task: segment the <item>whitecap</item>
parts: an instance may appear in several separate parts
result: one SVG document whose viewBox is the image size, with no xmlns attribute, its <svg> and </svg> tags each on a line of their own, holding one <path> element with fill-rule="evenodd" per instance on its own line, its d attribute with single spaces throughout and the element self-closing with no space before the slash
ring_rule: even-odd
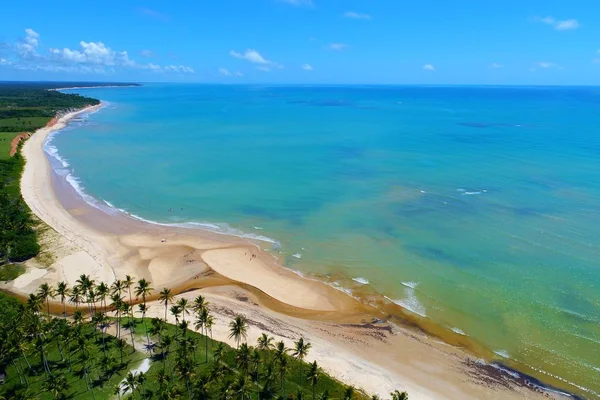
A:
<svg viewBox="0 0 600 400">
<path fill-rule="evenodd" d="M 294 257 L 298 259 L 302 258 L 302 255 L 300 253 L 296 253 L 291 256 Z"/>
<path fill-rule="evenodd" d="M 483 192 L 479 191 L 466 191 L 461 194 L 463 195 L 479 195 Z"/>
<path fill-rule="evenodd" d="M 257 226 L 252 227 L 256 230 L 263 230 L 263 228 L 258 226 Z"/>
<path fill-rule="evenodd" d="M 495 354 L 500 356 L 504 358 L 510 358 L 510 357 L 509 353 L 505 350 L 498 350 L 493 352 L 495 353 Z"/>
<path fill-rule="evenodd" d="M 410 282 L 412 281 L 404 282 L 403 280 L 402 285 L 403 285 L 409 288 L 414 289 L 418 286 L 418 283 L 416 282 Z"/>
<path fill-rule="evenodd" d="M 369 284 L 369 280 L 363 277 L 359 277 L 355 278 L 352 278 L 352 280 L 360 284 L 365 285 Z"/>
<path fill-rule="evenodd" d="M 467 336 L 467 334 L 462 330 L 456 327 L 452 327 L 451 330 L 456 333 L 460 335 Z"/>
<path fill-rule="evenodd" d="M 424 305 L 419 301 L 416 295 L 414 288 L 408 287 L 404 289 L 405 293 L 405 297 L 402 299 L 391 299 L 387 296 L 386 298 L 396 304 L 409 311 L 422 317 L 426 317 L 426 309 Z"/>
<path fill-rule="evenodd" d="M 519 379 L 521 375 L 516 372 L 503 367 L 500 365 L 496 363 L 491 363 L 490 366 L 494 368 L 507 374 L 516 379 Z"/>
</svg>

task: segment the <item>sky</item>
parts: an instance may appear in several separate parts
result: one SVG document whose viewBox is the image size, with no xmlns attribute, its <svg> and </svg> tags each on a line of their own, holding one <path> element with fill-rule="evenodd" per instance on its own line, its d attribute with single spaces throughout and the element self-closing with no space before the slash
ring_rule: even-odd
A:
<svg viewBox="0 0 600 400">
<path fill-rule="evenodd" d="M 477 84 L 506 85 L 600 85 L 600 0 L 319 0 L 134 0 L 72 1 L 29 0 L 4 2 L 0 14 L 0 80 L 100 81 L 313 84 Z"/>
</svg>

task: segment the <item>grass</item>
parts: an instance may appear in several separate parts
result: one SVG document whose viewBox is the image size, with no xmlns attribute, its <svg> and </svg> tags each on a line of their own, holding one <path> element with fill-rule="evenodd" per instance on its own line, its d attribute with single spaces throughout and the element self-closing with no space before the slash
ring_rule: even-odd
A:
<svg viewBox="0 0 600 400">
<path fill-rule="evenodd" d="M 0 130 L 0 159 L 7 159 L 10 157 L 11 143 L 12 139 L 20 132 L 1 132 Z"/>
<path fill-rule="evenodd" d="M 125 376 L 132 369 L 146 356 L 142 353 L 136 352 L 128 344 L 124 350 L 123 364 L 120 363 L 120 352 L 116 346 L 117 339 L 109 335 L 94 334 L 94 330 L 90 324 L 85 324 L 84 329 L 85 337 L 95 344 L 88 349 L 94 361 L 89 373 L 93 381 L 94 394 L 97 400 L 112 398 L 115 387 Z M 55 341 L 48 344 L 46 349 L 48 361 L 53 375 L 57 376 L 61 375 L 65 377 L 69 385 L 66 398 L 71 399 L 93 399 L 92 393 L 87 389 L 84 375 L 82 371 L 81 350 L 76 341 L 72 339 L 71 344 L 72 371 L 70 372 L 67 351 L 67 343 L 62 341 L 64 360 L 61 359 L 61 354 Z M 22 386 L 15 368 L 12 364 L 7 368 L 7 378 L 4 385 L 0 385 L 0 395 L 8 399 L 18 397 L 20 391 L 29 393 L 36 399 L 53 399 L 50 393 L 44 391 L 44 384 L 46 377 L 39 353 L 32 348 L 27 353 L 27 358 L 32 367 L 33 371 L 29 370 L 25 361 L 22 356 L 17 363 L 27 372 L 29 388 Z M 115 362 L 112 367 L 104 371 L 100 366 L 98 361 L 103 357 L 103 349 L 102 337 L 103 335 L 106 342 L 108 356 L 114 358 Z"/>
<path fill-rule="evenodd" d="M 0 119 L 0 131 L 19 132 L 30 132 L 44 126 L 49 122 L 51 118 L 47 117 L 20 117 L 16 118 L 8 118 Z"/>
<path fill-rule="evenodd" d="M 0 266 L 0 281 L 12 281 L 25 272 L 25 267 L 20 264 L 8 264 Z"/>
</svg>

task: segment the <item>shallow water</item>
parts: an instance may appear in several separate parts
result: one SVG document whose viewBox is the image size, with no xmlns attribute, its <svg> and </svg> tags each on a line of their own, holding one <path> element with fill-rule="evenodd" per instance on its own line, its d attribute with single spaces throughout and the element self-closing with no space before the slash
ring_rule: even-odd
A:
<svg viewBox="0 0 600 400">
<path fill-rule="evenodd" d="M 52 140 L 70 171 L 90 195 L 144 219 L 170 223 L 204 223 L 203 227 L 270 239 L 263 247 L 285 254 L 288 267 L 307 273 L 349 277 L 347 288 L 372 287 L 392 301 L 459 334 L 474 338 L 498 355 L 498 359 L 511 358 L 580 386 L 578 391 L 589 395 L 600 392 L 600 201 L 600 90 L 595 88 L 494 87 L 222 86 L 153 84 L 137 88 L 81 89 L 75 92 L 109 101 L 107 108 L 76 121 Z"/>
</svg>

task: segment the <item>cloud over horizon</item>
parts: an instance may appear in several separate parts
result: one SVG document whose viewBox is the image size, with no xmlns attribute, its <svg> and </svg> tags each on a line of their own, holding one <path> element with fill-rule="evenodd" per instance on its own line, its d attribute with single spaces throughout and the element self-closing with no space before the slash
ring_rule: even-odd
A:
<svg viewBox="0 0 600 400">
<path fill-rule="evenodd" d="M 143 69 L 156 72 L 167 72 L 185 74 L 191 74 L 195 72 L 193 68 L 183 65 L 168 65 L 162 66 L 151 63 L 147 64 L 139 63 L 132 59 L 126 50 L 118 51 L 112 49 L 101 41 L 96 42 L 92 41 L 87 42 L 83 40 L 79 42 L 79 48 L 73 49 L 67 47 L 61 48 L 49 47 L 45 53 L 40 52 L 40 34 L 28 27 L 25 31 L 25 36 L 17 41 L 13 48 L 13 60 L 4 57 L 1 66 L 8 66 L 20 70 L 40 70 L 52 72 L 110 73 L 114 72 L 118 69 Z"/>
<path fill-rule="evenodd" d="M 550 16 L 544 17 L 534 17 L 533 20 L 551 26 L 556 30 L 562 31 L 579 29 L 580 25 L 577 19 L 558 20 Z"/>
<path fill-rule="evenodd" d="M 265 58 L 255 49 L 247 49 L 243 54 L 233 50 L 229 51 L 229 55 L 235 58 L 245 60 L 253 64 L 260 64 L 255 68 L 269 73 L 273 68 L 278 69 L 283 68 L 283 65 Z"/>
</svg>

